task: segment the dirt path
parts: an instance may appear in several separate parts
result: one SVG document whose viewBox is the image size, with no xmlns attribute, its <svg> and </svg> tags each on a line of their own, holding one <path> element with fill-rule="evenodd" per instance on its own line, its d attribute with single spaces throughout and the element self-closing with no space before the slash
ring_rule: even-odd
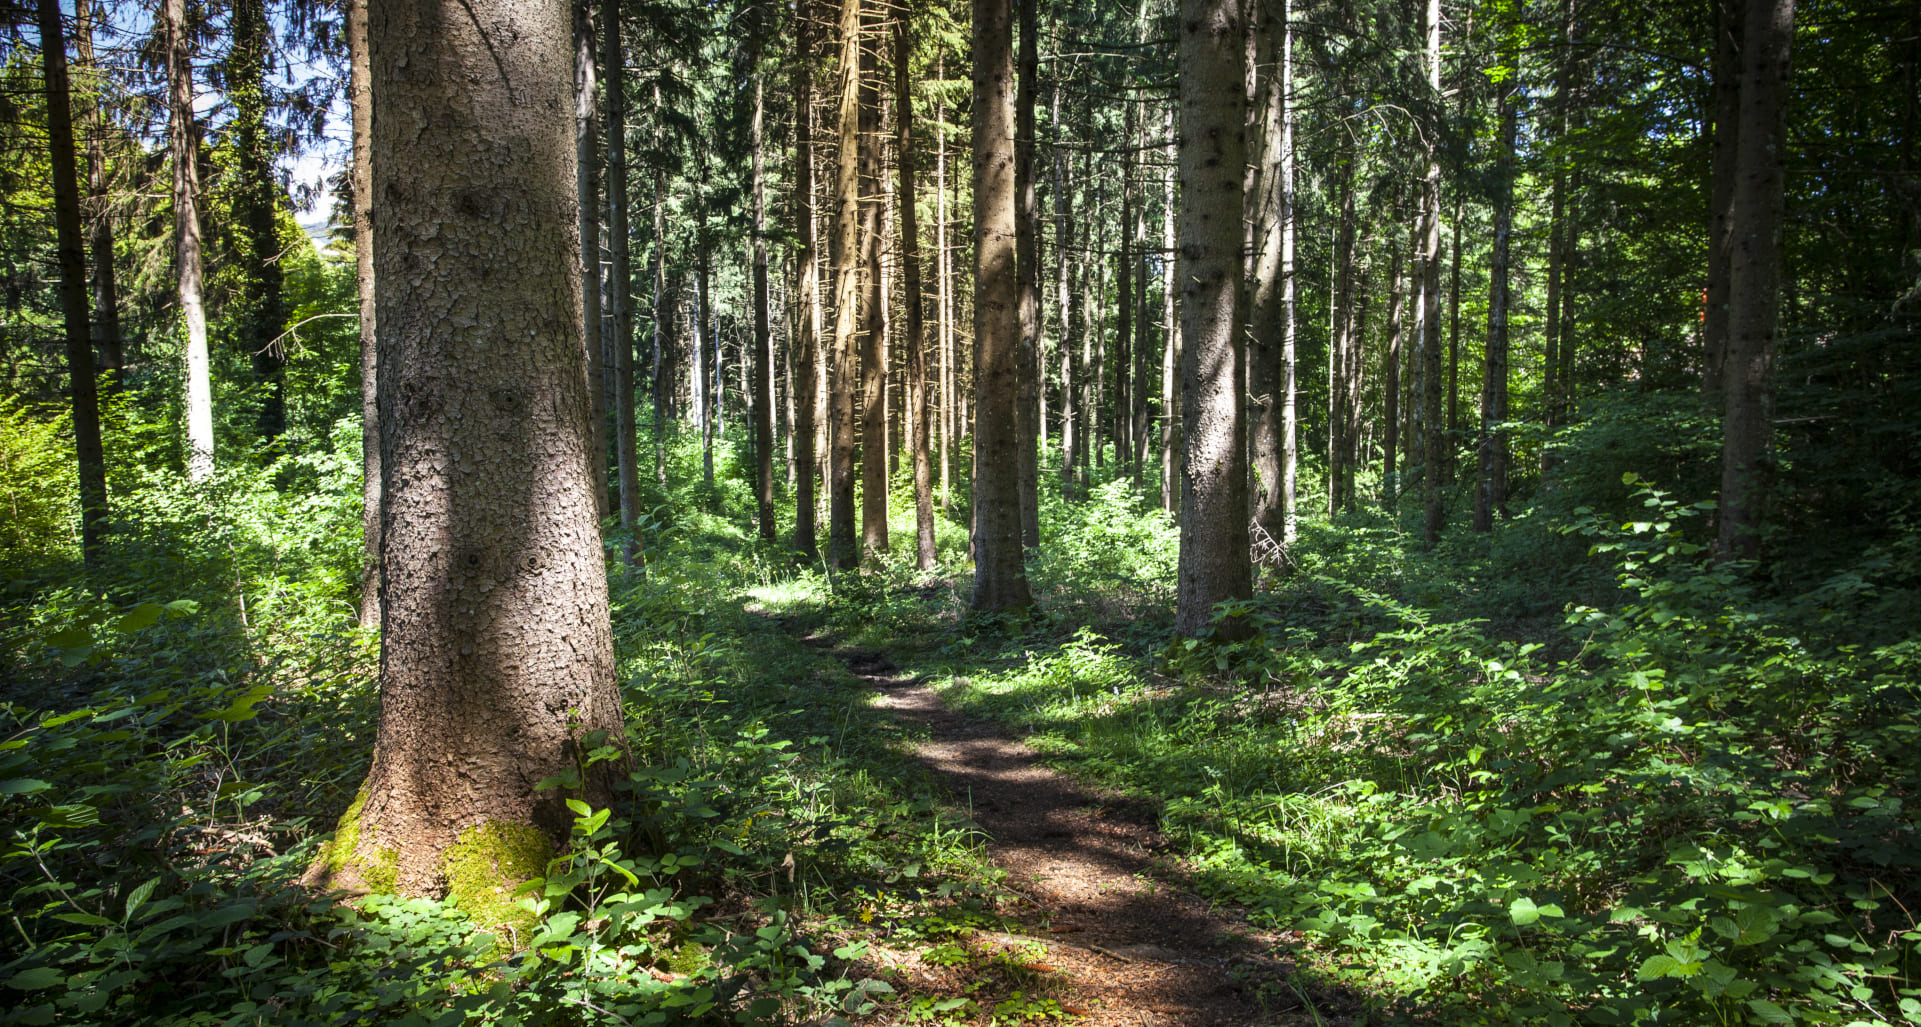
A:
<svg viewBox="0 0 1921 1027">
<path fill-rule="evenodd" d="M 1290 964 L 1261 955 L 1274 942 L 1237 917 L 1167 883 L 1165 848 L 1152 811 L 1090 790 L 1043 765 L 1033 751 L 994 724 L 953 713 L 926 685 L 905 677 L 882 653 L 835 651 L 854 673 L 879 691 L 879 705 L 928 732 L 917 754 L 956 796 L 971 806 L 973 817 L 991 839 L 988 848 L 994 863 L 1008 872 L 1007 889 L 1030 900 L 1015 913 L 1024 928 L 1010 942 L 1040 941 L 1049 947 L 1047 962 L 1069 982 L 1058 1001 L 1084 1014 L 1079 1023 L 1118 1027 L 1212 1027 L 1314 1023 L 1287 980 Z"/>
</svg>

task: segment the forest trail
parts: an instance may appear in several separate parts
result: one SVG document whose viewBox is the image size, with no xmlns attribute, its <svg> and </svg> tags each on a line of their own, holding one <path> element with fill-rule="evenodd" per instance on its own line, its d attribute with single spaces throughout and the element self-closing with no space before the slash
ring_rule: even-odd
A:
<svg viewBox="0 0 1921 1027">
<path fill-rule="evenodd" d="M 1067 984 L 1053 996 L 1083 1024 L 1099 1027 L 1233 1027 L 1343 1022 L 1344 1017 L 1326 1015 L 1339 998 L 1314 995 L 1320 1014 L 1308 1009 L 1290 979 L 1292 964 L 1263 955 L 1277 940 L 1250 927 L 1242 918 L 1168 882 L 1173 869 L 1152 811 L 1133 801 L 1100 794 L 1045 766 L 1033 751 L 996 724 L 952 712 L 922 680 L 904 676 L 884 653 L 833 649 L 854 674 L 877 691 L 879 706 L 927 733 L 915 752 L 986 833 L 991 861 L 1008 873 L 1003 888 L 1024 900 L 1011 913 L 1023 930 L 979 936 L 977 942 L 1017 948 L 1036 941 L 1046 946 L 1045 960 Z M 832 641 L 814 636 L 806 642 L 826 649 Z"/>
</svg>

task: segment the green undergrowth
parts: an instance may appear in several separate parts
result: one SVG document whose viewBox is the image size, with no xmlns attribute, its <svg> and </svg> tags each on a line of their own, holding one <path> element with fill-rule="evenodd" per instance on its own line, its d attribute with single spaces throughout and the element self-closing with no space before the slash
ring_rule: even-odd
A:
<svg viewBox="0 0 1921 1027">
<path fill-rule="evenodd" d="M 1424 555 L 1393 518 L 1369 514 L 1305 527 L 1292 574 L 1272 580 L 1252 604 L 1222 610 L 1256 625 L 1255 639 L 1229 646 L 1057 613 L 1098 610 L 1061 574 L 1043 603 L 1051 616 L 1013 627 L 933 610 L 956 625 L 944 641 L 914 647 L 908 672 L 930 674 L 952 705 L 1012 725 L 1061 767 L 1154 801 L 1203 892 L 1251 907 L 1258 922 L 1301 938 L 1296 953 L 1313 972 L 1372 996 L 1373 1016 L 1391 1021 L 1532 1024 L 1921 1022 L 1921 845 L 1914 812 L 1921 768 L 1921 649 L 1849 617 L 1886 599 L 1845 571 L 1816 593 L 1772 598 L 1739 569 L 1714 566 L 1700 542 L 1707 512 L 1627 474 L 1610 512 L 1584 507 L 1517 520 L 1492 539 L 1457 541 Z M 1113 554 L 1062 551 L 1050 563 L 1104 565 Z"/>
<path fill-rule="evenodd" d="M 294 505 L 244 471 L 218 494 L 147 496 L 153 518 L 175 528 L 122 524 L 116 563 L 82 585 L 50 573 L 14 579 L 6 595 L 3 674 L 13 685 L 0 707 L 0 912 L 11 941 L 0 946 L 0 1022 L 38 1024 L 389 1024 L 784 1023 L 861 1017 L 905 1003 L 906 981 L 869 952 L 944 918 L 994 921 L 978 831 L 946 807 L 900 749 L 897 730 L 838 661 L 803 645 L 747 591 L 812 596 L 829 586 L 749 535 L 736 460 L 726 458 L 715 485 L 658 491 L 638 529 L 644 570 L 609 562 L 616 645 L 632 755 L 609 807 L 589 808 L 568 775 L 549 780 L 576 813 L 573 835 L 552 859 L 512 865 L 490 857 L 472 860 L 465 893 L 444 901 L 314 895 L 296 886 L 364 779 L 374 739 L 376 638 L 351 626 L 352 604 L 337 588 L 344 554 L 306 541 L 348 537 L 321 506 Z M 587 763 L 621 757 L 609 740 L 587 739 Z M 692 464 L 684 439 L 670 453 L 676 469 Z M 527 877 L 510 895 L 493 886 Z"/>
</svg>

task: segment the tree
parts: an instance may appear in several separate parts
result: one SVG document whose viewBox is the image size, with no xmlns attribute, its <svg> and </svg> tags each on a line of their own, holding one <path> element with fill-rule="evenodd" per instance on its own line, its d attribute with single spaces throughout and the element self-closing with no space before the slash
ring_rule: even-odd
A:
<svg viewBox="0 0 1921 1027">
<path fill-rule="evenodd" d="M 280 338 L 285 319 L 278 219 L 282 190 L 274 174 L 278 150 L 266 121 L 270 105 L 268 78 L 271 44 L 265 0 L 235 0 L 229 25 L 233 37 L 225 68 L 228 98 L 235 111 L 227 130 L 235 162 L 232 216 L 237 222 L 243 266 L 237 310 L 233 312 L 242 351 L 250 362 L 255 384 L 262 392 L 255 430 L 261 441 L 275 444 L 286 428 L 283 351 Z"/>
<path fill-rule="evenodd" d="M 627 541 L 625 555 L 629 563 L 635 561 L 640 500 L 638 480 L 634 356 L 633 276 L 629 232 L 630 205 L 626 143 L 627 116 L 625 53 L 622 43 L 619 0 L 605 0 L 602 13 L 602 60 L 605 67 L 607 157 L 606 190 L 607 194 L 609 259 L 607 295 L 611 305 L 603 332 L 613 345 L 615 393 L 615 448 L 620 519 Z M 599 261 L 596 244 L 583 237 L 582 253 L 592 257 L 583 263 L 597 290 Z M 596 348 L 600 322 L 587 320 L 589 350 Z M 596 448 L 598 466 L 604 467 L 605 451 Z M 591 52 L 583 55 L 591 66 Z M 591 146 L 583 156 L 591 158 Z M 582 215 L 583 229 L 589 221 Z"/>
<path fill-rule="evenodd" d="M 1722 559 L 1753 560 L 1760 555 L 1760 528 L 1765 515 L 1773 400 L 1773 365 L 1779 342 L 1779 291 L 1784 204 L 1783 117 L 1789 79 L 1794 13 L 1794 0 L 1749 0 L 1745 20 L 1734 187 L 1730 208 L 1729 318 L 1724 373 L 1724 437 L 1717 551 Z"/>
<path fill-rule="evenodd" d="M 1510 262 L 1514 215 L 1515 155 L 1518 114 L 1515 94 L 1519 76 L 1511 64 L 1499 84 L 1497 100 L 1498 144 L 1495 190 L 1495 219 L 1488 306 L 1488 328 L 1482 396 L 1477 485 L 1472 527 L 1475 532 L 1488 532 L 1496 515 L 1506 516 L 1509 453 L 1507 433 L 1509 378 Z"/>
<path fill-rule="evenodd" d="M 753 337 L 752 429 L 756 462 L 755 492 L 756 516 L 761 539 L 771 544 L 777 540 L 774 506 L 774 476 L 773 465 L 774 431 L 772 352 L 769 316 L 768 263 L 766 232 L 766 193 L 763 145 L 764 85 L 760 62 L 761 39 L 766 29 L 760 23 L 766 8 L 757 4 L 752 10 L 751 41 L 748 60 L 753 81 L 750 120 L 752 231 L 752 269 Z"/>
<path fill-rule="evenodd" d="M 901 203 L 901 253 L 908 362 L 907 403 L 916 511 L 916 565 L 923 570 L 933 569 L 937 561 L 933 507 L 927 405 L 927 367 L 917 209 L 916 156 L 913 140 L 914 121 L 909 66 L 912 47 L 910 29 L 911 11 L 903 11 L 895 24 L 895 75 L 897 146 Z"/>
<path fill-rule="evenodd" d="M 378 398 L 377 317 L 373 247 L 372 101 L 370 56 L 368 49 L 369 0 L 352 0 L 348 12 L 353 178 L 353 221 L 356 256 L 356 288 L 359 316 L 362 434 L 362 559 L 358 621 L 362 627 L 377 627 L 380 622 L 380 575 L 382 480 Z"/>
<path fill-rule="evenodd" d="M 210 478 L 214 469 L 214 447 L 210 356 L 207 338 L 207 319 L 203 298 L 202 242 L 198 206 L 200 193 L 190 43 L 185 0 L 163 0 L 162 11 L 167 57 L 174 217 L 177 295 L 187 333 L 185 390 L 188 439 L 187 476 L 196 481 Z"/>
<path fill-rule="evenodd" d="M 795 221 L 798 317 L 798 329 L 789 347 L 795 358 L 792 385 L 796 499 L 794 541 L 797 552 L 810 561 L 816 556 L 815 483 L 819 451 L 815 443 L 820 315 L 817 244 L 815 228 L 812 124 L 814 36 L 812 0 L 799 0 L 796 10 L 795 56 L 791 66 L 793 101 L 795 105 L 795 150 L 792 212 Z"/>
<path fill-rule="evenodd" d="M 39 0 L 37 17 L 42 51 L 50 158 L 53 182 L 57 255 L 81 508 L 83 559 L 89 568 L 99 568 L 108 512 L 105 473 L 89 321 L 76 149 L 74 140 L 70 82 L 58 0 Z"/>
<path fill-rule="evenodd" d="M 1443 473 L 1451 443 L 1450 432 L 1443 423 L 1440 312 L 1440 240 L 1441 168 L 1437 141 L 1444 101 L 1441 89 L 1441 0 L 1427 0 L 1425 18 L 1428 128 L 1424 149 L 1425 171 L 1421 186 L 1419 272 L 1421 279 L 1420 339 L 1423 437 L 1425 442 L 1423 480 L 1423 540 L 1429 548 L 1437 544 L 1444 516 Z"/>
<path fill-rule="evenodd" d="M 871 6 L 863 6 L 858 32 L 861 39 L 857 69 L 859 241 L 861 291 L 858 304 L 862 414 L 860 431 L 862 559 L 873 561 L 889 551 L 888 517 L 887 386 L 888 376 L 887 311 L 882 260 L 883 179 L 877 46 L 867 45 L 867 37 L 877 35 L 878 15 Z"/>
<path fill-rule="evenodd" d="M 1246 462 L 1246 423 L 1242 407 L 1241 301 L 1245 86 L 1245 54 L 1240 5 L 1232 0 L 1181 0 L 1179 173 L 1181 181 L 1182 384 L 1185 452 L 1183 460 L 1176 632 L 1193 638 L 1208 629 L 1216 603 L 1251 597 Z M 1249 626 L 1238 620 L 1223 629 L 1235 635 Z"/>
<path fill-rule="evenodd" d="M 600 190 L 596 138 L 597 134 L 596 41 L 593 0 L 572 0 L 577 214 L 580 251 L 584 342 L 589 380 L 594 387 L 595 407 L 591 421 L 596 457 L 593 464 L 597 510 L 604 516 L 607 502 L 605 474 L 606 457 L 605 410 L 599 385 L 605 372 L 602 341 L 608 312 L 602 310 L 599 198 Z M 609 292 L 609 304 L 618 304 L 618 297 Z"/>
<path fill-rule="evenodd" d="M 855 437 L 853 390 L 862 273 L 860 176 L 859 172 L 862 0 L 841 0 L 839 19 L 839 54 L 838 155 L 833 195 L 834 223 L 831 257 L 834 268 L 834 329 L 828 359 L 829 396 L 829 560 L 834 569 L 849 570 L 858 566 L 853 498 Z"/>
<path fill-rule="evenodd" d="M 564 789 L 537 790 L 543 779 L 571 772 L 597 744 L 619 744 L 622 727 L 590 464 L 594 457 L 580 308 L 573 130 L 571 110 L 571 38 L 568 0 L 440 0 L 431 4 L 375 6 L 369 26 L 374 106 L 376 260 L 384 495 L 381 716 L 372 769 L 332 848 L 309 874 L 314 882 L 419 895 L 461 891 L 470 908 L 505 907 L 513 881 L 539 872 L 572 823 Z M 582 793 L 592 803 L 610 797 L 609 783 L 590 773 Z"/>
<path fill-rule="evenodd" d="M 976 412 L 973 505 L 976 577 L 970 606 L 981 612 L 1019 610 L 1033 605 L 1024 567 L 1021 527 L 1019 398 L 1021 370 L 1021 291 L 1018 271 L 1015 114 L 1016 86 L 1012 0 L 973 0 L 973 173 L 975 216 L 975 365 Z"/>
</svg>

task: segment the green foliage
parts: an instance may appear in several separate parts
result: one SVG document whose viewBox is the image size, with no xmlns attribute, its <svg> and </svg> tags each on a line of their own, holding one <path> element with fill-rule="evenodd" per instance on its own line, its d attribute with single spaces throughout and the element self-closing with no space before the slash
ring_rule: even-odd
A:
<svg viewBox="0 0 1921 1027">
<path fill-rule="evenodd" d="M 21 402 L 9 397 L 0 397 L 0 514 L 0 572 L 16 573 L 40 569 L 51 562 L 72 558 L 75 548 L 74 521 L 78 511 L 76 476 L 67 415 L 45 420 L 34 416 Z"/>
</svg>

